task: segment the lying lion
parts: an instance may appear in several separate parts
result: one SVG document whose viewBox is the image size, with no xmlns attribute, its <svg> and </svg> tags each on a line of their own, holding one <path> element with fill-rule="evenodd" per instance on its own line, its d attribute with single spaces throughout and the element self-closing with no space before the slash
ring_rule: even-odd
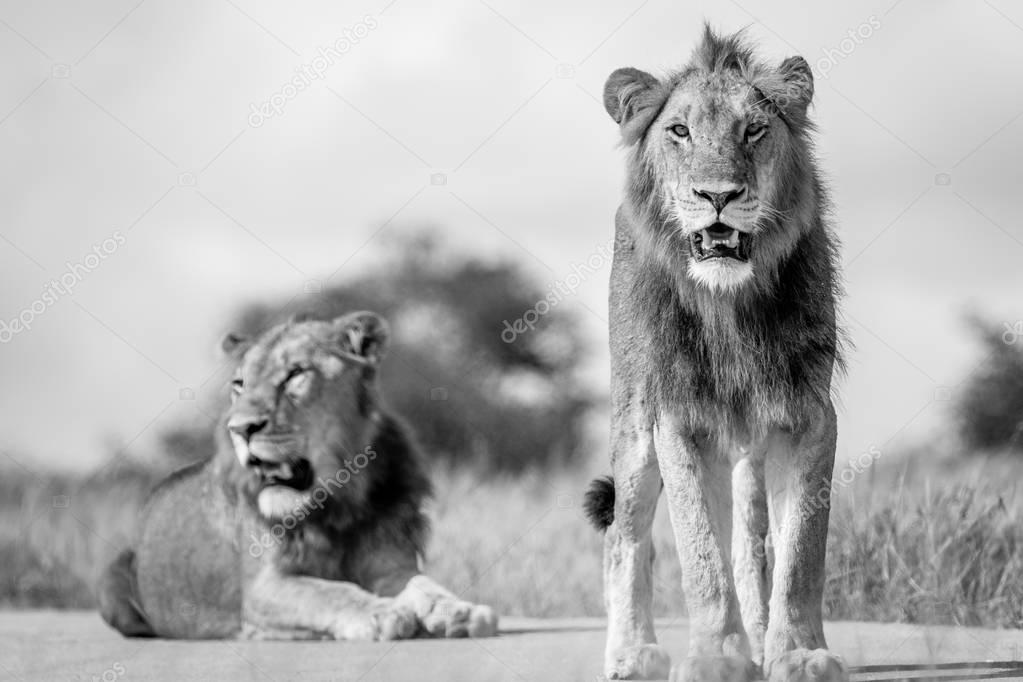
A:
<svg viewBox="0 0 1023 682">
<path fill-rule="evenodd" d="M 143 512 L 138 543 L 110 564 L 99 585 L 102 618 L 125 635 L 177 638 L 233 638 L 384 640 L 419 636 L 486 637 L 497 633 L 497 617 L 491 608 L 466 602 L 418 571 L 428 526 L 420 506 L 431 490 L 414 447 L 402 426 L 381 406 L 375 375 L 389 338 L 385 322 L 373 313 L 359 312 L 330 321 L 294 321 L 275 327 L 252 343 L 229 335 L 223 343 L 224 351 L 241 359 L 232 386 L 232 402 L 218 431 L 219 448 L 214 458 L 176 472 L 157 487 Z"/>
</svg>

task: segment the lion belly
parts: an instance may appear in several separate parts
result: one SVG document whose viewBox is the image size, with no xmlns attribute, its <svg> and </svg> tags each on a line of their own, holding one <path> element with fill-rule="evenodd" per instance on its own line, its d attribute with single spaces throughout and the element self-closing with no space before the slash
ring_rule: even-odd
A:
<svg viewBox="0 0 1023 682">
<path fill-rule="evenodd" d="M 174 638 L 221 638 L 234 636 L 241 628 L 241 558 L 232 521 L 235 516 L 222 490 L 214 481 L 206 464 L 186 469 L 173 476 L 158 487 L 144 513 L 140 542 L 136 550 L 138 590 L 142 608 L 148 621 L 158 636 Z"/>
</svg>

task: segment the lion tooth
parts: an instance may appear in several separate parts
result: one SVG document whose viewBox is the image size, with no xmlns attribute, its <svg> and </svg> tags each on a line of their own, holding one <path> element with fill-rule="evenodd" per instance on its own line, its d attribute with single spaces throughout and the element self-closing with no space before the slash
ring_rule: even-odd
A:
<svg viewBox="0 0 1023 682">
<path fill-rule="evenodd" d="M 722 237 L 712 236 L 707 228 L 700 232 L 702 237 L 704 249 L 712 248 L 721 245 L 734 249 L 738 247 L 739 239 L 739 231 L 735 229 L 731 230 L 727 237 Z"/>
</svg>

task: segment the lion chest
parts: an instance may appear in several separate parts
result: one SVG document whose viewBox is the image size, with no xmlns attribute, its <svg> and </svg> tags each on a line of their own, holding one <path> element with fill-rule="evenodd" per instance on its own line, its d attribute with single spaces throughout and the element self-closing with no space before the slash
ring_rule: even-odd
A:
<svg viewBox="0 0 1023 682">
<path fill-rule="evenodd" d="M 717 316 L 708 316 L 677 303 L 660 312 L 655 323 L 647 327 L 643 383 L 646 387 L 648 405 L 681 413 L 694 430 L 717 432 L 726 431 L 737 440 L 752 437 L 773 427 L 791 427 L 797 425 L 820 404 L 828 400 L 833 359 L 833 337 L 803 325 L 798 316 L 750 317 L 744 318 L 729 311 Z"/>
<path fill-rule="evenodd" d="M 283 540 L 271 560 L 284 573 L 295 575 L 303 575 L 328 580 L 357 582 L 357 567 L 353 561 L 354 553 L 343 538 L 334 536 L 326 529 L 306 527 L 290 534 Z"/>
</svg>

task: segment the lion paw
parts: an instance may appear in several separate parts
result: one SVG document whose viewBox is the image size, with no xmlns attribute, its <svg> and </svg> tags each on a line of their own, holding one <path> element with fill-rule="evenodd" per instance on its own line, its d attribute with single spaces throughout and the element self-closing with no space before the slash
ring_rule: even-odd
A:
<svg viewBox="0 0 1023 682">
<path fill-rule="evenodd" d="M 380 599 L 369 611 L 354 617 L 350 614 L 344 614 L 330 631 L 336 639 L 345 640 L 374 641 L 404 639 L 415 637 L 418 629 L 418 621 L 413 610 L 391 599 Z"/>
<path fill-rule="evenodd" d="M 605 669 L 605 675 L 609 680 L 662 679 L 667 678 L 671 665 L 670 657 L 663 647 L 656 644 L 643 644 L 643 645 L 624 647 L 610 654 Z"/>
<path fill-rule="evenodd" d="M 670 678 L 671 682 L 751 682 L 760 678 L 758 666 L 748 659 L 740 656 L 702 656 L 685 658 L 679 665 L 672 669 Z"/>
<path fill-rule="evenodd" d="M 498 632 L 499 620 L 497 613 L 490 606 L 482 605 L 474 605 L 469 617 L 469 636 L 474 638 L 491 637 L 496 636 Z"/>
<path fill-rule="evenodd" d="M 406 639 L 414 637 L 418 628 L 418 621 L 413 610 L 394 601 L 373 614 L 377 625 L 377 640 L 387 640 Z"/>
<path fill-rule="evenodd" d="M 464 637 L 489 637 L 497 635 L 498 617 L 490 606 L 473 604 L 469 602 L 452 598 L 437 598 L 429 612 L 421 616 L 421 622 L 425 630 L 433 637 L 459 638 Z"/>
<path fill-rule="evenodd" d="M 771 663 L 769 678 L 770 682 L 849 682 L 849 673 L 841 658 L 824 649 L 796 649 L 783 654 Z"/>
<path fill-rule="evenodd" d="M 496 636 L 498 629 L 498 617 L 491 607 L 472 603 L 458 598 L 455 594 L 437 584 L 426 576 L 420 575 L 411 579 L 396 599 L 416 613 L 422 628 L 427 636 L 452 638 L 463 637 L 487 637 Z"/>
</svg>

